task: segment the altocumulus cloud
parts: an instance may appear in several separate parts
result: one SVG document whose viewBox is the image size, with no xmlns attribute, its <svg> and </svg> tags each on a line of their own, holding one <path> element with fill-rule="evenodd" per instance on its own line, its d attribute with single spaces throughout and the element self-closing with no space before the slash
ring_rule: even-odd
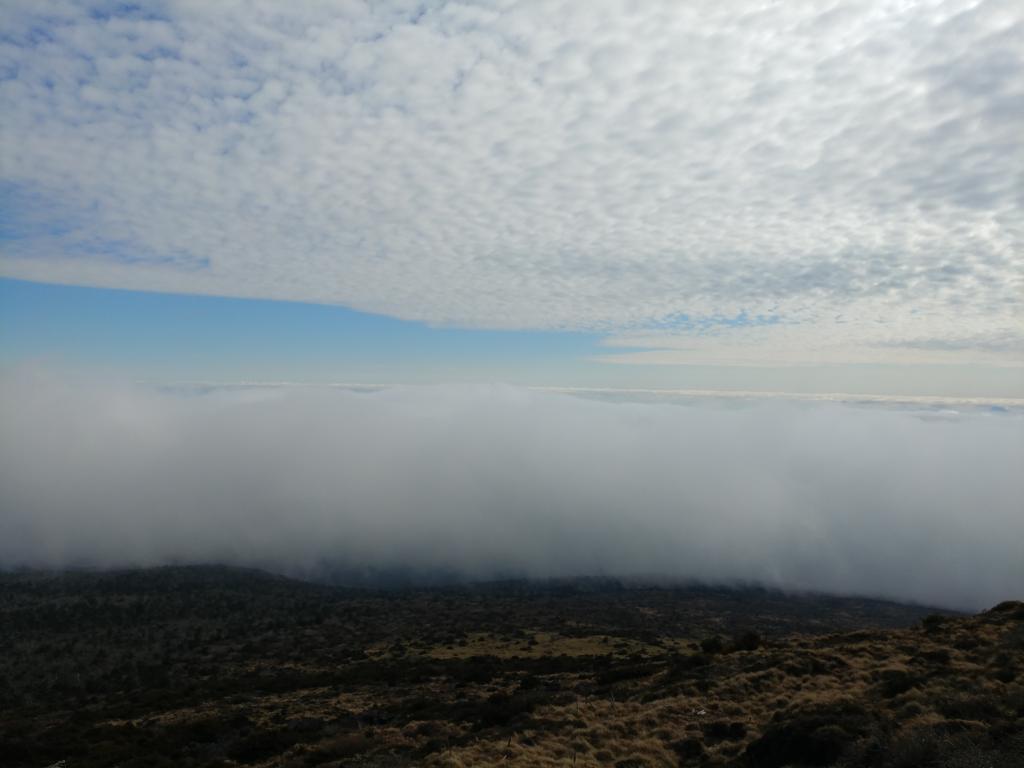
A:
<svg viewBox="0 0 1024 768">
<path fill-rule="evenodd" d="M 191 395 L 62 378 L 34 370 L 6 371 L 0 391 L 0 566 L 116 565 L 214 561 L 256 565 L 300 574 L 324 563 L 350 568 L 440 570 L 471 578 L 597 574 L 762 583 L 787 588 L 876 595 L 973 609 L 1024 594 L 1024 520 L 1018 503 L 1024 496 L 1024 433 L 1018 413 L 923 419 L 911 412 L 825 404 L 725 407 L 601 402 L 503 387 L 392 389 L 367 394 L 333 389 L 222 391 Z"/>
<path fill-rule="evenodd" d="M 446 326 L 607 330 L 612 345 L 656 349 L 624 362 L 976 362 L 1018 365 L 1024 342 L 1020 324 L 1024 99 L 1024 12 L 1018 0 L 794 3 L 650 2 L 359 2 L 339 3 L 217 2 L 81 3 L 5 2 L 0 49 L 1 200 L 8 212 L 0 275 L 102 286 L 326 302 Z M 734 322 L 711 345 L 648 332 L 684 322 L 769 317 L 771 325 L 752 329 Z"/>
</svg>

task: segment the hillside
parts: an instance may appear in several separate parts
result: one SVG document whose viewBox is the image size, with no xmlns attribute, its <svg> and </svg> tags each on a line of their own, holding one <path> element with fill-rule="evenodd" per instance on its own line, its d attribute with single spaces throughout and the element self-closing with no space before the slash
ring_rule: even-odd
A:
<svg viewBox="0 0 1024 768">
<path fill-rule="evenodd" d="M 382 591 L 333 588 L 240 569 L 191 567 L 116 572 L 24 573 L 0 575 L 0 751 L 7 766 L 37 768 L 65 759 L 68 766 L 461 766 L 495 764 L 587 766 L 736 765 L 956 766 L 1012 765 L 1024 762 L 1024 604 L 1008 602 L 975 617 L 944 615 L 925 608 L 849 598 L 794 596 L 758 589 L 628 587 L 611 581 L 523 583 Z"/>
</svg>

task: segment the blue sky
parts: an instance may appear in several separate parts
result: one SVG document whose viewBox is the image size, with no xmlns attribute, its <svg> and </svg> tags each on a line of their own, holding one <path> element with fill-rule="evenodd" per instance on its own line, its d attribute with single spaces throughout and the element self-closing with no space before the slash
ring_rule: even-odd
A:
<svg viewBox="0 0 1024 768">
<path fill-rule="evenodd" d="M 762 390 L 801 393 L 839 393 L 1011 398 L 1022 392 L 1022 369 L 1012 367 L 863 365 L 789 366 L 720 366 L 606 362 L 608 350 L 600 333 L 447 329 L 327 305 L 78 287 L 0 279 L 0 365 L 30 364 L 95 370 L 135 380 L 158 382 L 278 382 L 387 384 L 398 383 L 502 382 L 529 386 L 683 389 Z M 724 318 L 722 324 L 729 328 L 746 321 Z"/>
<path fill-rule="evenodd" d="M 0 354 L 6 363 L 36 360 L 102 367 L 139 377 L 163 380 L 236 380 L 382 383 L 429 382 L 457 379 L 501 379 L 518 370 L 521 381 L 548 385 L 599 353 L 596 334 L 438 329 L 420 323 L 353 311 L 342 307 L 301 303 L 74 287 L 0 279 Z"/>
<path fill-rule="evenodd" d="M 414 381 L 482 379 L 541 385 L 768 389 L 1024 397 L 1024 214 L 1018 202 L 1024 174 L 1024 60 L 1018 41 L 1024 10 L 999 0 L 825 5 L 650 2 L 402 3 L 299 4 L 282 11 L 278 3 L 155 4 L 151 13 L 129 3 L 6 2 L 0 26 L 0 248 L 2 358 L 108 368 L 141 378 Z"/>
</svg>

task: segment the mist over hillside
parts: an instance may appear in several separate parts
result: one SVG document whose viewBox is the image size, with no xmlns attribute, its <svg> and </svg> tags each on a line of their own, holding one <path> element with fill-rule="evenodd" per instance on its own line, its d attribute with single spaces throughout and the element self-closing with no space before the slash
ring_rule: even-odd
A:
<svg viewBox="0 0 1024 768">
<path fill-rule="evenodd" d="M 218 390 L 189 394 L 24 369 L 5 371 L 0 384 L 0 567 L 116 566 L 218 561 L 301 574 L 326 569 L 443 573 L 462 578 L 600 575 L 756 583 L 788 589 L 869 595 L 974 610 L 1024 594 L 1024 516 L 1019 513 L 1024 491 L 1024 432 L 1019 412 L 952 413 L 818 403 L 679 404 L 612 402 L 499 386 L 445 386 L 367 391 L 309 388 Z"/>
</svg>

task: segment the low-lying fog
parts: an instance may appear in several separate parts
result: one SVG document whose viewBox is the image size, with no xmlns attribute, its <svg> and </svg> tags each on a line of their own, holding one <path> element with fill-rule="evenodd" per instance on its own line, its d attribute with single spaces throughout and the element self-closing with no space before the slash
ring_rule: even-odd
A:
<svg viewBox="0 0 1024 768">
<path fill-rule="evenodd" d="M 872 595 L 974 610 L 1024 594 L 1024 418 L 1018 413 L 971 413 L 934 419 L 922 411 L 823 403 L 686 404 L 605 402 L 499 386 L 399 388 L 373 392 L 303 388 L 223 390 L 194 394 L 76 379 L 21 368 L 0 376 L 0 566 L 143 565 L 177 562 L 225 562 L 302 573 L 326 563 L 353 568 L 439 570 L 467 577 L 606 575 L 754 582 L 786 588 Z"/>
</svg>

